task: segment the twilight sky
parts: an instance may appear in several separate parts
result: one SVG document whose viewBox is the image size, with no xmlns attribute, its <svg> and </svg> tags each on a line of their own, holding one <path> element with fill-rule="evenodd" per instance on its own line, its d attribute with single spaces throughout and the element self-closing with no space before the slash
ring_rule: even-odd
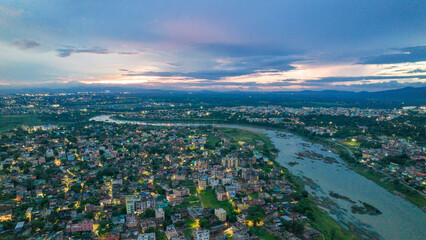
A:
<svg viewBox="0 0 426 240">
<path fill-rule="evenodd" d="M 364 90 L 371 91 L 399 88 L 409 86 L 426 86 L 426 1 L 376 0 L 300 0 L 254 1 L 250 0 L 174 1 L 150 0 L 122 1 L 71 1 L 51 0 L 36 1 L 28 0 L 22 1 L 2 0 L 0 4 L 0 87 L 64 87 L 85 84 L 129 84 L 145 88 L 195 90 L 201 89 L 220 90 L 278 91 L 307 89 L 314 90 L 332 89 L 358 91 Z"/>
</svg>

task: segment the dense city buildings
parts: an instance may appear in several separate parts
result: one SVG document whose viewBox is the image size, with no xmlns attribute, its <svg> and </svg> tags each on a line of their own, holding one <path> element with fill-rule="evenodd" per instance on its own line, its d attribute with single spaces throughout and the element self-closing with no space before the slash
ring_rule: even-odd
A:
<svg viewBox="0 0 426 240">
<path fill-rule="evenodd" d="M 186 105 L 151 101 L 142 104 L 145 110 L 113 113 L 110 109 L 104 121 L 89 121 L 90 118 L 104 114 L 101 110 L 71 106 L 73 99 L 101 102 L 103 94 L 87 94 L 80 95 L 28 96 L 24 108 L 21 96 L 2 98 L 10 105 L 2 110 L 4 118 L 13 117 L 33 119 L 23 124 L 9 126 L 0 133 L 1 223 L 2 237 L 13 239 L 38 239 L 42 238 L 63 239 L 231 239 L 319 239 L 332 233 L 323 230 L 324 224 L 339 226 L 317 207 L 318 201 L 313 201 L 303 186 L 303 182 L 274 161 L 278 153 L 266 136 L 256 132 L 212 126 L 211 123 L 232 123 L 247 124 L 292 132 L 321 143 L 340 154 L 347 163 L 367 176 L 379 176 L 382 182 L 392 184 L 393 190 L 421 208 L 426 184 L 424 134 L 424 107 L 394 109 L 330 108 L 318 107 L 244 106 L 230 107 L 190 108 Z M 297 152 L 297 159 L 321 160 L 332 164 L 335 159 L 308 151 Z M 353 212 L 365 214 L 382 214 L 366 202 L 362 207 L 353 203 Z M 158 126 L 132 124 L 136 121 L 158 121 Z M 196 121 L 205 125 L 170 124 L 179 121 L 186 123 Z M 330 192 L 331 197 L 353 201 L 337 193 Z M 341 237 L 353 236 L 345 230 L 338 230 Z M 52 98 L 61 103 L 51 105 Z M 157 106 L 164 107 L 168 110 L 158 110 Z M 176 104 L 179 108 L 172 110 Z"/>
</svg>

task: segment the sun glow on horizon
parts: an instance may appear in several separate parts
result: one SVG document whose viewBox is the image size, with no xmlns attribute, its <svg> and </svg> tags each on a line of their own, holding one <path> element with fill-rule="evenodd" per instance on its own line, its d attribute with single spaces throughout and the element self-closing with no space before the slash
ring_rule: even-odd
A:
<svg viewBox="0 0 426 240">
<path fill-rule="evenodd" d="M 122 78 L 110 79 L 90 80 L 82 80 L 79 82 L 86 84 L 116 84 L 120 85 L 133 84 L 141 84 L 148 83 L 148 81 L 147 77 L 134 77 L 130 78 Z M 149 79 L 153 79 L 152 77 Z"/>
</svg>

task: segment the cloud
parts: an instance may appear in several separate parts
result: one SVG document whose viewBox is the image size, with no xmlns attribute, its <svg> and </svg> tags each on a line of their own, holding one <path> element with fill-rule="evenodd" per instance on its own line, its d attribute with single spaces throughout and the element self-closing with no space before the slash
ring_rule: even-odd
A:
<svg viewBox="0 0 426 240">
<path fill-rule="evenodd" d="M 232 65 L 231 69 L 222 69 L 204 70 L 188 72 L 164 71 L 156 72 L 152 71 L 137 73 L 131 73 L 125 74 L 122 76 L 141 76 L 164 77 L 185 77 L 197 79 L 220 80 L 227 77 L 231 77 L 247 75 L 255 73 L 268 72 L 274 72 L 285 71 L 294 69 L 296 68 L 288 64 L 284 64 L 275 62 L 271 64 L 265 64 L 259 63 L 258 65 L 246 64 L 236 64 Z"/>
<path fill-rule="evenodd" d="M 323 83 L 344 82 L 352 82 L 366 80 L 379 80 L 400 79 L 426 79 L 426 75 L 412 75 L 410 76 L 372 76 L 352 77 L 329 77 L 323 78 L 316 80 L 306 80 L 306 82 L 314 82 L 319 83 L 319 82 Z"/>
<path fill-rule="evenodd" d="M 426 73 L 426 70 L 424 69 L 423 69 L 417 68 L 419 69 L 416 69 L 406 72 L 410 74 L 417 73 Z"/>
<path fill-rule="evenodd" d="M 0 13 L 3 14 L 11 16 L 19 16 L 23 14 L 21 13 L 25 12 L 21 9 L 20 9 L 9 7 L 4 6 L 0 5 Z"/>
<path fill-rule="evenodd" d="M 121 52 L 117 52 L 117 54 L 122 55 L 137 55 L 140 53 L 137 51 L 132 51 L 134 52 L 127 51 L 123 51 Z"/>
<path fill-rule="evenodd" d="M 316 80 L 307 80 L 304 82 L 311 83 L 313 82 L 318 83 L 324 83 L 345 82 L 359 81 L 366 80 L 380 80 L 401 79 L 426 79 L 426 75 L 409 75 L 405 76 L 371 76 L 351 77 L 327 77 Z"/>
<path fill-rule="evenodd" d="M 417 46 L 415 47 L 411 47 L 396 49 L 400 52 L 399 53 L 393 54 L 386 54 L 378 56 L 364 57 L 361 58 L 359 63 L 362 64 L 383 64 L 406 63 L 410 63 L 415 62 L 426 61 L 426 46 Z"/>
<path fill-rule="evenodd" d="M 180 67 L 182 64 L 181 63 L 167 62 L 164 64 L 171 67 Z"/>
<path fill-rule="evenodd" d="M 229 57 L 242 57 L 265 56 L 287 56 L 298 53 L 297 51 L 283 48 L 274 46 L 271 44 L 237 44 L 215 43 L 209 44 L 200 44 L 192 45 L 192 48 L 205 52 L 208 52 L 214 55 Z"/>
<path fill-rule="evenodd" d="M 213 82 L 206 80 L 200 80 L 202 81 L 192 82 L 182 82 L 178 84 L 178 86 L 183 87 L 199 87 L 220 86 L 247 86 L 268 87 L 276 87 L 289 86 L 296 85 L 291 81 L 286 81 L 267 83 L 263 83 L 251 81 L 247 82 L 229 82 L 217 81 Z"/>
<path fill-rule="evenodd" d="M 256 73 L 277 72 L 287 71 L 295 69 L 295 67 L 291 65 L 294 61 L 299 60 L 288 56 L 246 56 L 248 57 L 228 58 L 223 58 L 217 59 L 213 65 L 207 66 L 208 70 L 190 71 L 157 71 L 135 72 L 129 70 L 127 73 L 123 74 L 123 76 L 139 76 L 162 77 L 184 77 L 196 79 L 217 80 L 222 80 L 227 77 L 243 76 Z M 176 66 L 172 66 L 175 68 L 180 66 Z"/>
<path fill-rule="evenodd" d="M 301 58 L 295 58 L 288 56 L 265 56 L 255 56 L 235 58 L 230 58 L 224 63 L 220 65 L 224 68 L 238 69 L 242 69 L 251 70 L 252 72 L 261 71 L 269 71 L 273 70 L 278 71 L 288 71 L 296 68 L 290 64 L 294 63 L 294 62 L 302 60 Z"/>
<path fill-rule="evenodd" d="M 58 55 L 60 57 L 67 57 L 73 55 L 71 54 L 79 53 L 83 53 L 102 54 L 109 54 L 110 52 L 109 50 L 102 48 L 97 47 L 91 48 L 77 48 L 72 47 L 68 48 L 65 48 L 57 49 Z"/>
<path fill-rule="evenodd" d="M 68 46 L 64 48 L 57 49 L 58 55 L 60 57 L 67 57 L 73 55 L 71 54 L 81 53 L 102 54 L 113 54 L 124 55 L 129 56 L 138 55 L 143 51 L 113 51 L 103 48 L 99 47 L 85 48 L 79 48 L 71 46 L 71 47 Z"/>
<path fill-rule="evenodd" d="M 41 44 L 38 42 L 34 40 L 26 39 L 16 39 L 11 43 L 15 46 L 23 50 L 35 48 L 40 46 Z"/>
<path fill-rule="evenodd" d="M 214 1 L 204 4 L 194 0 L 182 1 L 138 1 L 131 4 L 121 4 L 115 1 L 109 1 L 100 8 L 98 3 L 91 1 L 73 1 L 58 3 L 35 4 L 31 1 L 3 1 L 0 7 L 0 62 L 15 66 L 15 72 L 7 69 L 0 72 L 12 85 L 27 78 L 35 82 L 54 76 L 78 78 L 85 77 L 101 78 L 112 75 L 130 74 L 145 76 L 150 82 L 161 81 L 177 82 L 181 79 L 186 82 L 205 80 L 212 83 L 227 82 L 248 82 L 269 83 L 284 79 L 312 80 L 330 77 L 319 82 L 306 82 L 305 84 L 321 84 L 326 88 L 340 82 L 352 83 L 361 80 L 338 77 L 349 77 L 366 76 L 367 80 L 374 76 L 422 75 L 424 62 L 412 63 L 421 60 L 426 61 L 424 55 L 425 36 L 424 12 L 426 1 L 418 1 L 414 5 L 401 0 L 378 1 L 365 0 L 353 1 L 330 0 L 326 1 L 257 1 L 247 5 L 244 0 L 218 2 Z M 44 51 L 53 46 L 53 54 L 40 51 L 21 51 L 11 43 L 16 38 L 34 38 L 41 41 Z M 382 69 L 391 66 L 378 64 L 407 62 L 391 69 Z M 83 54 L 105 54 L 94 58 L 77 58 Z M 22 43 L 21 47 L 28 49 L 31 45 Z M 36 71 L 41 63 L 46 69 Z M 58 57 L 66 58 L 68 61 L 58 61 Z M 362 63 L 353 65 L 354 59 Z M 117 71 L 118 67 L 129 71 Z M 286 85 L 278 81 L 277 85 Z M 389 51 L 379 52 L 385 48 Z M 380 82 L 373 79 L 369 82 Z"/>
<path fill-rule="evenodd" d="M 183 72 L 153 72 L 133 73 L 125 74 L 122 76 L 141 76 L 164 77 L 186 77 L 198 79 L 219 80 L 224 77 L 236 76 L 245 75 L 253 73 L 253 71 L 249 70 L 203 70 L 205 71 Z"/>
</svg>

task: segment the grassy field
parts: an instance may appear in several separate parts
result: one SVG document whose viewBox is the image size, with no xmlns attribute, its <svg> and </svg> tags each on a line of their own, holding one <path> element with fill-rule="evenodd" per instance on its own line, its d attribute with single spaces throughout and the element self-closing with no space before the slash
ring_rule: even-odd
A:
<svg viewBox="0 0 426 240">
<path fill-rule="evenodd" d="M 343 144 L 349 147 L 358 147 L 362 144 L 360 142 L 352 141 L 345 141 L 347 142 L 343 142 Z"/>
<path fill-rule="evenodd" d="M 309 205 L 312 210 L 313 219 L 309 221 L 311 226 L 319 231 L 324 235 L 325 239 L 340 239 L 345 240 L 356 239 L 353 233 L 345 229 L 341 226 L 323 210 L 320 208 L 318 206 L 315 199 L 309 196 L 308 201 Z M 305 182 L 300 178 L 289 173 L 287 169 L 284 172 L 288 181 L 295 185 L 295 190 L 298 192 L 304 191 L 304 186 Z"/>
<path fill-rule="evenodd" d="M 276 157 L 272 154 L 277 152 L 277 151 L 269 138 L 265 135 L 259 132 L 251 131 L 242 129 L 228 128 L 222 128 L 218 130 L 230 138 L 237 142 L 241 142 L 250 143 L 256 146 L 256 148 L 259 152 L 263 152 L 265 156 L 266 156 L 271 160 L 272 160 Z"/>
<path fill-rule="evenodd" d="M 223 128 L 219 131 L 227 135 L 237 141 L 241 141 L 243 142 L 256 144 L 256 141 L 262 141 L 265 145 L 266 148 L 270 150 L 274 149 L 274 146 L 269 138 L 265 135 L 259 132 L 251 131 L 242 129 L 230 128 Z"/>
<path fill-rule="evenodd" d="M 7 115 L 3 116 L 0 116 L 0 130 L 4 130 L 11 129 L 24 125 L 31 126 L 40 125 L 43 123 L 34 115 Z"/>
<path fill-rule="evenodd" d="M 177 208 L 182 207 L 200 206 L 201 206 L 201 204 L 200 199 L 196 196 L 192 196 L 194 195 L 186 197 L 184 201 L 180 204 L 176 206 Z"/>
<path fill-rule="evenodd" d="M 187 230 L 183 230 L 185 231 L 183 232 L 185 237 L 187 238 L 185 239 L 191 239 L 192 237 L 193 229 L 185 229 Z"/>
<path fill-rule="evenodd" d="M 280 238 L 269 233 L 263 228 L 259 227 L 252 227 L 254 228 L 250 229 L 250 232 L 257 236 L 261 239 L 268 240 L 279 240 Z"/>
<path fill-rule="evenodd" d="M 323 233 L 326 239 L 356 239 L 352 233 L 338 225 L 334 219 L 332 218 L 326 213 L 314 204 L 312 204 L 313 207 L 313 211 L 314 221 L 310 221 L 310 224 L 316 229 L 322 233 Z"/>
<path fill-rule="evenodd" d="M 225 200 L 226 201 L 218 201 L 214 192 L 211 188 L 207 188 L 207 189 L 200 192 L 200 195 L 202 199 L 203 207 L 206 208 L 223 208 L 228 214 L 233 212 L 234 210 L 233 206 L 232 205 L 229 201 Z"/>
<path fill-rule="evenodd" d="M 207 141 L 211 146 L 215 146 L 219 141 L 220 143 L 220 138 L 218 136 L 208 135 L 207 137 Z"/>
</svg>

